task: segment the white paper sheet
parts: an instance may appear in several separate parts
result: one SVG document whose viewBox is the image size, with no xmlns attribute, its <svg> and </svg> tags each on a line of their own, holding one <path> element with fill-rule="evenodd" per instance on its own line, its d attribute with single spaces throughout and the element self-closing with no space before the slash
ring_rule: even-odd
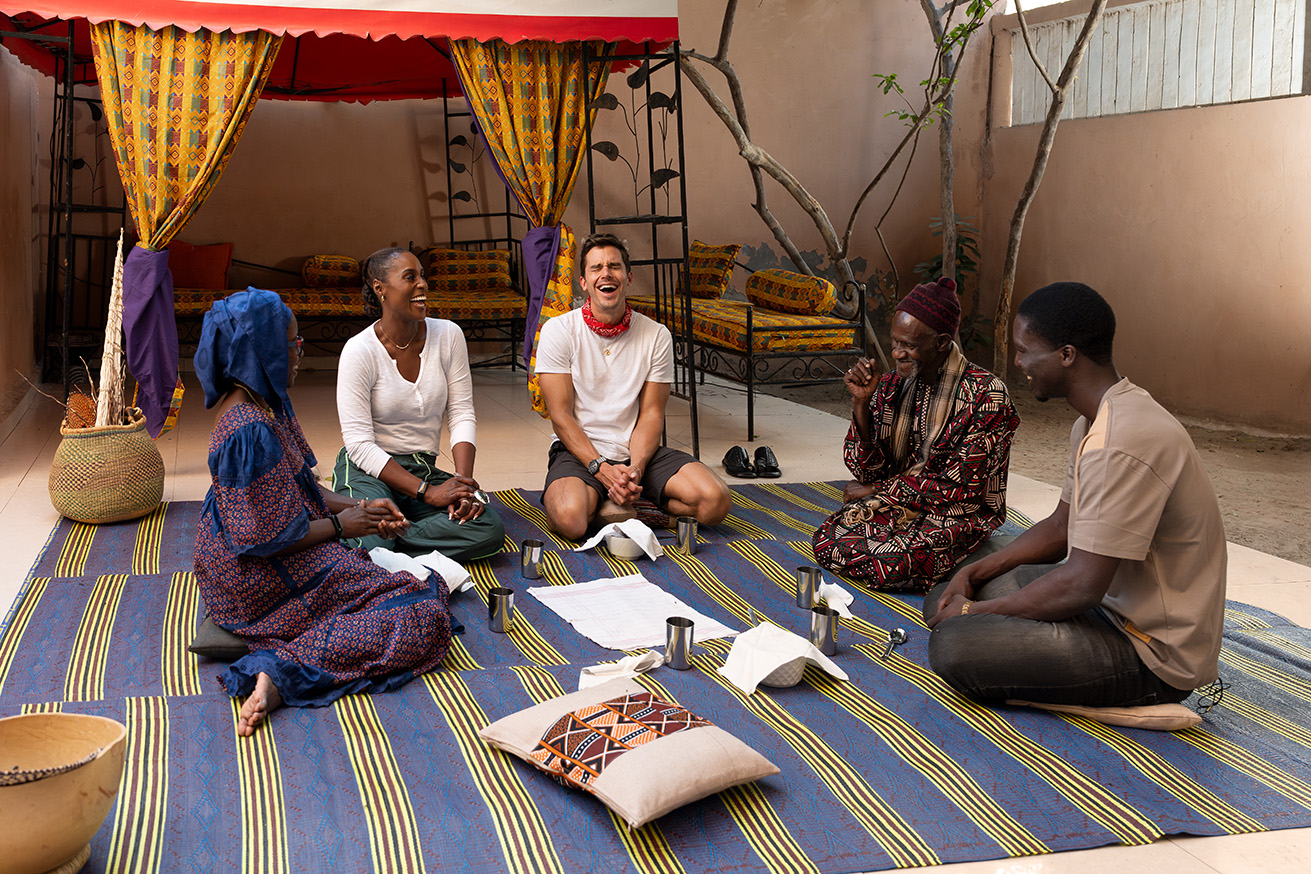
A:
<svg viewBox="0 0 1311 874">
<path fill-rule="evenodd" d="M 646 647 L 664 647 L 666 640 L 666 621 L 668 617 L 681 616 L 694 621 L 694 642 L 731 636 L 738 632 L 699 612 L 648 581 L 640 574 L 561 586 L 533 587 L 526 591 L 568 622 L 581 634 L 608 649 L 625 650 Z"/>
</svg>

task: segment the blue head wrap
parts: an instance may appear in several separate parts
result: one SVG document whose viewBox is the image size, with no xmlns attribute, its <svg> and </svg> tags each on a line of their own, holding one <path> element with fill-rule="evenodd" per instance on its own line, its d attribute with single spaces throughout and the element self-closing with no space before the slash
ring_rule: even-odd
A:
<svg viewBox="0 0 1311 874">
<path fill-rule="evenodd" d="M 276 293 L 251 287 L 215 302 L 204 317 L 201 335 L 194 358 L 194 367 L 204 391 L 206 408 L 211 408 L 238 383 L 262 397 L 278 415 L 294 415 L 287 393 L 288 371 L 287 331 L 292 317 L 291 311 Z"/>
</svg>

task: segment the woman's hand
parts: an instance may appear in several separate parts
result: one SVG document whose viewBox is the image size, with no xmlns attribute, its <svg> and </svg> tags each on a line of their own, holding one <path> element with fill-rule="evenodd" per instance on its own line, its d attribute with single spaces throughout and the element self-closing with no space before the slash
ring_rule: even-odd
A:
<svg viewBox="0 0 1311 874">
<path fill-rule="evenodd" d="M 874 493 L 875 489 L 875 485 L 871 485 L 864 484 L 858 481 L 852 480 L 845 485 L 843 493 L 843 502 L 848 503 L 862 499 Z"/>
<path fill-rule="evenodd" d="M 365 500 L 336 514 L 342 528 L 342 537 L 352 539 L 374 535 L 390 539 L 409 527 L 409 522 L 390 499 Z"/>
</svg>

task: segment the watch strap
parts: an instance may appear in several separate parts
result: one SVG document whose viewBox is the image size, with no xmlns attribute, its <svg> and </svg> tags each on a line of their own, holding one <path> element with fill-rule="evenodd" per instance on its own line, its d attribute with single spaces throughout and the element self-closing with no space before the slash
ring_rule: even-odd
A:
<svg viewBox="0 0 1311 874">
<path fill-rule="evenodd" d="M 428 481 L 422 479 L 416 491 L 416 498 L 423 500 L 429 485 Z"/>
</svg>

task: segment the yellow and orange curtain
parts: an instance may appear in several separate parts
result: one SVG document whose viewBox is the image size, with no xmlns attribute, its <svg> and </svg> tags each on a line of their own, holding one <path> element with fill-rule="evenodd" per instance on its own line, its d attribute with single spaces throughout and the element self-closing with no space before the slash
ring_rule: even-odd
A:
<svg viewBox="0 0 1311 874">
<path fill-rule="evenodd" d="M 593 105 L 604 91 L 614 46 L 600 41 L 545 42 L 529 40 L 511 44 L 498 40 L 451 39 L 452 57 L 464 91 L 501 176 L 534 227 L 521 242 L 529 288 L 524 358 L 532 367 L 539 317 L 558 313 L 558 307 L 543 305 L 552 285 L 572 287 L 572 262 L 560 256 L 562 248 L 572 252 L 572 236 L 561 223 L 581 166 L 588 129 L 596 113 L 586 114 L 587 101 Z"/>
<path fill-rule="evenodd" d="M 139 385 L 139 398 L 152 437 L 170 428 L 181 398 L 171 280 L 165 247 L 182 230 L 219 179 L 272 69 L 282 37 L 265 32 L 234 33 L 200 29 L 193 33 L 171 26 L 159 29 L 110 21 L 90 25 L 95 64 L 115 158 L 139 240 L 124 262 L 124 338 L 128 365 Z"/>
</svg>

